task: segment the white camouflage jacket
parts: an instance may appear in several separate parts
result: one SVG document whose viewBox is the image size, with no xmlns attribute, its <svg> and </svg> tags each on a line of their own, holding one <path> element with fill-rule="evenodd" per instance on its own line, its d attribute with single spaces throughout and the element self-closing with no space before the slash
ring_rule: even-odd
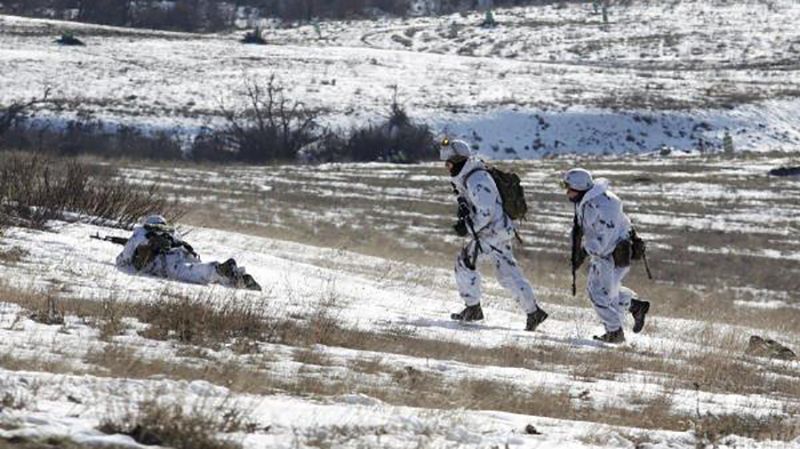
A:
<svg viewBox="0 0 800 449">
<path fill-rule="evenodd" d="M 514 236 L 515 226 L 513 221 L 504 212 L 502 200 L 497 187 L 484 162 L 478 158 L 473 156 L 468 159 L 459 173 L 450 179 L 457 190 L 459 196 L 466 199 L 471 209 L 471 217 L 475 231 L 481 237 L 495 237 L 501 239 L 508 239 Z"/>
<path fill-rule="evenodd" d="M 118 267 L 129 268 L 133 268 L 133 259 L 137 248 L 148 244 L 147 229 L 143 226 L 136 226 L 131 237 L 130 237 L 123 250 L 116 258 L 116 263 Z M 173 239 L 178 242 L 182 241 L 180 235 L 174 230 L 170 230 L 169 232 Z M 174 248 L 169 252 L 186 251 L 182 248 Z M 142 268 L 142 271 L 149 271 L 154 267 L 148 266 Z"/>
<path fill-rule="evenodd" d="M 583 247 L 589 255 L 596 257 L 607 257 L 613 252 L 618 243 L 628 238 L 631 230 L 631 223 L 629 218 L 624 214 L 621 200 L 613 193 L 608 190 L 610 183 L 607 179 L 601 178 L 596 180 L 593 187 L 584 196 L 577 208 L 578 219 L 583 231 Z"/>
</svg>

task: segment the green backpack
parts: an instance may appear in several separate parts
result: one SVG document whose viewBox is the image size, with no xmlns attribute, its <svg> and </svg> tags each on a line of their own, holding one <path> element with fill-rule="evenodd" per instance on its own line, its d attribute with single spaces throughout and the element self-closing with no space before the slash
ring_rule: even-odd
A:
<svg viewBox="0 0 800 449">
<path fill-rule="evenodd" d="M 528 208 L 525 198 L 524 191 L 519 176 L 513 172 L 507 172 L 493 166 L 487 166 L 487 168 L 478 168 L 473 170 L 466 175 L 464 179 L 465 184 L 470 176 L 478 171 L 487 171 L 495 182 L 502 200 L 504 212 L 513 220 L 526 219 Z"/>
</svg>

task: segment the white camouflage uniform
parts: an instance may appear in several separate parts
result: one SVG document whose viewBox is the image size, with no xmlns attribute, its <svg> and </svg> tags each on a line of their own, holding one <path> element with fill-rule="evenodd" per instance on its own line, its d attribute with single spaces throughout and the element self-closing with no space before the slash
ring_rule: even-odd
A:
<svg viewBox="0 0 800 449">
<path fill-rule="evenodd" d="M 603 322 L 607 332 L 621 330 L 625 315 L 631 305 L 631 299 L 638 298 L 635 292 L 621 285 L 631 266 L 620 268 L 615 266 L 612 254 L 618 243 L 629 238 L 631 223 L 628 217 L 624 214 L 621 200 L 614 194 L 608 190 L 609 180 L 600 178 L 594 181 L 593 187 L 585 194 L 577 208 L 578 222 L 583 230 L 583 247 L 590 257 L 588 271 L 587 292 L 597 313 Z"/>
<path fill-rule="evenodd" d="M 186 248 L 181 246 L 169 249 L 168 252 L 157 255 L 147 264 L 137 272 L 186 282 L 200 284 L 218 283 L 226 285 L 229 281 L 217 272 L 218 262 L 202 263 L 200 259 Z M 149 244 L 148 231 L 144 225 L 135 227 L 132 235 L 126 244 L 122 252 L 116 257 L 116 263 L 118 267 L 126 269 L 136 270 L 133 262 L 136 249 Z M 182 242 L 180 235 L 173 230 L 165 228 L 176 242 Z"/>
<path fill-rule="evenodd" d="M 478 255 L 477 262 L 488 259 L 493 261 L 499 283 L 511 293 L 527 314 L 534 313 L 538 309 L 533 289 L 522 273 L 513 255 L 512 245 L 516 229 L 514 222 L 504 212 L 501 198 L 494 180 L 486 169 L 485 163 L 476 157 L 469 157 L 460 172 L 450 179 L 460 197 L 466 199 L 471 211 L 471 218 L 474 229 L 478 236 L 480 248 Z M 479 305 L 481 300 L 481 276 L 476 266 L 470 267 L 476 246 L 474 238 L 463 248 L 457 259 L 455 269 L 455 276 L 460 296 L 467 306 Z"/>
</svg>

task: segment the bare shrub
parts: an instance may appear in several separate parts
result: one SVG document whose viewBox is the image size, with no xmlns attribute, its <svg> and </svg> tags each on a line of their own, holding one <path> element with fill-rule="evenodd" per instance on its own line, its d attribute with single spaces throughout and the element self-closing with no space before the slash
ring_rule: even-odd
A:
<svg viewBox="0 0 800 449">
<path fill-rule="evenodd" d="M 128 229 L 143 216 L 153 213 L 160 213 L 173 220 L 182 215 L 182 211 L 176 204 L 161 197 L 159 187 L 154 184 L 144 188 L 133 187 L 117 176 L 115 170 L 107 167 L 97 167 L 72 159 L 52 158 L 21 153 L 0 154 L 0 209 L 12 222 L 16 218 L 18 224 L 42 228 L 48 220 L 66 218 L 67 213 L 77 214 L 79 218 L 95 223 L 111 224 Z"/>
<path fill-rule="evenodd" d="M 294 161 L 300 148 L 314 140 L 314 131 L 317 114 L 306 108 L 303 103 L 291 100 L 285 96 L 284 89 L 273 73 L 264 85 L 254 80 L 246 82 L 242 94 L 249 105 L 243 110 L 238 111 L 221 107 L 227 124 L 224 128 L 203 134 L 197 140 L 191 154 L 195 160 L 223 160 L 228 158 L 226 151 L 235 160 L 250 163 L 262 163 L 278 161 Z"/>
<path fill-rule="evenodd" d="M 50 89 L 46 89 L 41 97 L 32 99 L 26 102 L 16 101 L 5 107 L 0 109 L 0 143 L 5 133 L 20 121 L 25 119 L 30 108 L 34 106 L 48 101 L 48 97 L 50 93 Z"/>
<path fill-rule="evenodd" d="M 203 408 L 195 407 L 186 412 L 180 404 L 162 404 L 156 401 L 150 400 L 139 403 L 136 411 L 128 413 L 121 418 L 108 418 L 101 423 L 99 430 L 108 434 L 127 434 L 140 444 L 168 446 L 178 449 L 237 449 L 241 447 L 239 443 L 219 438 L 216 434 L 234 432 L 243 429 L 243 422 L 240 411 L 223 406 Z"/>
</svg>

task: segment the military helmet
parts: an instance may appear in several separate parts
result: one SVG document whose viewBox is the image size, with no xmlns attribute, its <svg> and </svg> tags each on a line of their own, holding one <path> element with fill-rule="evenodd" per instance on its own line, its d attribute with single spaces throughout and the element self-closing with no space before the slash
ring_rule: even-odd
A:
<svg viewBox="0 0 800 449">
<path fill-rule="evenodd" d="M 591 173 L 583 168 L 575 168 L 567 171 L 562 175 L 562 182 L 564 187 L 577 191 L 585 192 L 589 190 L 593 187 L 594 183 Z"/>
</svg>

